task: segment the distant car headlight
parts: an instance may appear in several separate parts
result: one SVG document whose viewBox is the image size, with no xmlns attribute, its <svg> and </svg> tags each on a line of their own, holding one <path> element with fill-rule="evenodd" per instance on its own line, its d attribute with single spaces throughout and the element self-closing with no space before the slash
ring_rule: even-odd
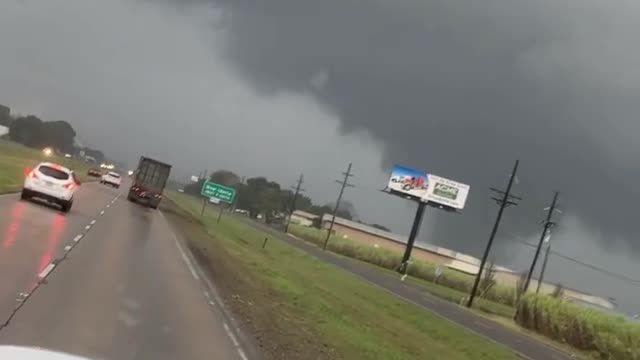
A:
<svg viewBox="0 0 640 360">
<path fill-rule="evenodd" d="M 44 148 L 43 151 L 44 155 L 49 156 L 51 156 L 53 152 L 53 150 L 51 148 L 47 147 L 48 148 Z"/>
</svg>

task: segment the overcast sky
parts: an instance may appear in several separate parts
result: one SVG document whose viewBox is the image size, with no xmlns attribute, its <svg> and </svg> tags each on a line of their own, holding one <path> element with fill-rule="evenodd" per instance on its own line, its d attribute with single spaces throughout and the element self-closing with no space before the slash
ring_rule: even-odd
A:
<svg viewBox="0 0 640 360">
<path fill-rule="evenodd" d="M 308 193 L 319 202 L 334 201 L 338 188 L 334 181 L 351 161 L 357 187 L 346 192 L 364 221 L 382 223 L 399 233 L 408 234 L 415 206 L 381 193 L 391 163 L 400 163 L 472 185 L 466 210 L 460 215 L 427 211 L 420 239 L 480 257 L 497 209 L 489 198 L 488 186 L 504 187 L 514 159 L 522 160 L 516 193 L 525 199 L 519 207 L 508 209 L 492 258 L 516 270 L 524 270 L 533 253 L 520 242 L 535 241 L 544 209 L 557 189 L 563 214 L 552 239 L 556 250 L 633 277 L 640 272 L 637 215 L 639 169 L 640 51 L 634 41 L 640 33 L 640 5 L 633 1 L 565 0 L 512 1 L 344 0 L 232 0 L 207 1 L 133 0 L 5 0 L 0 3 L 0 103 L 10 106 L 14 113 L 35 114 L 47 120 L 66 120 L 73 124 L 81 141 L 101 149 L 114 158 L 132 163 L 142 154 L 166 159 L 176 165 L 176 175 L 184 178 L 203 169 L 231 169 L 243 176 L 267 175 L 288 187 L 304 171 Z M 639 289 L 552 258 L 550 277 L 571 287 L 587 288 L 600 295 L 617 297 L 627 311 L 640 312 Z"/>
</svg>

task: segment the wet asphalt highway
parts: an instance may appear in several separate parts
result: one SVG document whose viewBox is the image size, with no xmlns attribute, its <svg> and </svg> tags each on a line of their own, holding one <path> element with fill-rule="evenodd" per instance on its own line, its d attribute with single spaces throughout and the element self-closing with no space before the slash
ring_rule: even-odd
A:
<svg viewBox="0 0 640 360">
<path fill-rule="evenodd" d="M 125 186 L 118 190 L 95 183 L 82 185 L 76 194 L 73 209 L 66 215 L 55 208 L 19 200 L 19 194 L 0 195 L 0 325 L 10 318 L 8 325 L 0 330 L 0 344 L 35 346 L 96 359 L 117 360 L 150 359 L 247 359 L 233 331 L 219 311 L 191 258 L 172 231 L 160 212 L 144 208 L 126 201 Z"/>
</svg>

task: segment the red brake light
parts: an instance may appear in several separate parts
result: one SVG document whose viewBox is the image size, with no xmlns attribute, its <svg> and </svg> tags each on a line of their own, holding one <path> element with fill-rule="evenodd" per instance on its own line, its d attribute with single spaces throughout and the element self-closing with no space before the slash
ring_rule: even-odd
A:
<svg viewBox="0 0 640 360">
<path fill-rule="evenodd" d="M 37 176 L 35 172 L 35 169 L 31 170 L 30 170 L 27 175 L 30 178 L 37 178 Z"/>
<path fill-rule="evenodd" d="M 69 183 L 64 186 L 64 187 L 70 190 L 72 190 L 75 186 L 75 184 L 73 183 Z"/>
</svg>

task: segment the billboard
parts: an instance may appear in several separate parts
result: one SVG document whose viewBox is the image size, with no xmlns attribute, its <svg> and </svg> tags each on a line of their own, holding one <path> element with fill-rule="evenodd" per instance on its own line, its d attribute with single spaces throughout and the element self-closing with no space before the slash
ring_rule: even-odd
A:
<svg viewBox="0 0 640 360">
<path fill-rule="evenodd" d="M 401 166 L 394 165 L 392 169 L 388 184 L 386 190 L 393 194 L 401 196 L 413 198 L 417 200 L 423 199 L 427 193 L 429 184 L 428 175 L 424 172 Z"/>
<path fill-rule="evenodd" d="M 418 201 L 427 202 L 433 205 L 442 205 L 451 209 L 460 210 L 464 208 L 468 194 L 470 189 L 469 185 L 464 184 L 435 175 L 402 166 L 394 165 L 386 188 L 386 191 L 392 194 L 412 199 Z"/>
<path fill-rule="evenodd" d="M 423 201 L 427 201 L 447 206 L 456 209 L 463 209 L 470 189 L 469 185 L 464 184 L 438 176 L 429 174 L 428 179 L 429 186 Z"/>
</svg>

